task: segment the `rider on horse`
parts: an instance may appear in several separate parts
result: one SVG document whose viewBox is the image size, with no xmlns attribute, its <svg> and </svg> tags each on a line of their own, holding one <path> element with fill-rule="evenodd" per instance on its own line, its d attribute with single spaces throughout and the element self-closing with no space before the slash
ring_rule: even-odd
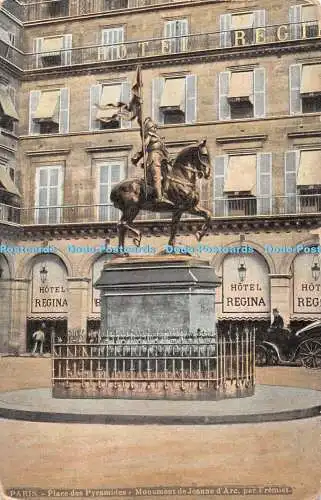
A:
<svg viewBox="0 0 321 500">
<path fill-rule="evenodd" d="M 155 192 L 155 201 L 170 204 L 171 202 L 164 196 L 163 187 L 165 183 L 165 177 L 170 164 L 170 158 L 169 153 L 162 139 L 157 132 L 157 126 L 150 118 L 146 118 L 143 125 L 143 135 L 144 139 L 143 142 L 145 150 L 147 153 L 147 159 L 146 166 L 148 183 L 151 184 Z M 144 156 L 143 149 L 132 157 L 132 162 L 135 166 Z"/>
</svg>

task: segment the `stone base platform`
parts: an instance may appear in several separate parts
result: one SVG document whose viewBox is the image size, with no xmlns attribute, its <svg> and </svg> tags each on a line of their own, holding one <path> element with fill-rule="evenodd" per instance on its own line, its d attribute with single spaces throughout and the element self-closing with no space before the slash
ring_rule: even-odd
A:
<svg viewBox="0 0 321 500">
<path fill-rule="evenodd" d="M 321 391 L 279 386 L 257 385 L 255 395 L 247 398 L 216 401 L 175 401 L 110 399 L 106 400 L 62 399 L 51 398 L 51 389 L 32 389 L 0 393 L 0 417 L 10 419 L 41 422 L 62 423 L 79 423 L 119 425 L 147 425 L 151 424 L 168 425 L 207 425 L 283 421 L 313 417 L 321 414 Z"/>
</svg>

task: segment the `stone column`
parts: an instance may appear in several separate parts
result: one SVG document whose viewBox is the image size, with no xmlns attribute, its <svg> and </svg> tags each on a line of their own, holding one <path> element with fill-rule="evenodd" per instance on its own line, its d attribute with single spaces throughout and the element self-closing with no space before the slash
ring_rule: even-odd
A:
<svg viewBox="0 0 321 500">
<path fill-rule="evenodd" d="M 67 278 L 68 284 L 68 304 L 69 308 L 68 315 L 68 330 L 73 329 L 78 329 L 86 331 L 87 324 L 88 308 L 89 279 L 87 278 L 75 277 L 77 278 Z"/>
<path fill-rule="evenodd" d="M 290 320 L 291 308 L 291 281 L 292 275 L 284 274 L 269 274 L 270 279 L 271 301 L 271 314 L 273 308 L 277 308 L 284 320 L 285 327 L 289 324 Z"/>
<path fill-rule="evenodd" d="M 11 316 L 12 312 L 11 307 L 11 281 L 8 279 L 1 279 L 0 294 L 0 352 L 8 352 L 9 348 L 9 342 L 11 327 Z"/>
<path fill-rule="evenodd" d="M 25 352 L 27 344 L 27 325 L 28 303 L 28 291 L 30 283 L 30 279 L 18 279 L 11 280 L 11 286 L 12 290 L 11 297 L 11 308 L 12 312 L 11 319 L 11 331 L 9 343 L 13 345 L 19 343 L 21 351 Z"/>
</svg>

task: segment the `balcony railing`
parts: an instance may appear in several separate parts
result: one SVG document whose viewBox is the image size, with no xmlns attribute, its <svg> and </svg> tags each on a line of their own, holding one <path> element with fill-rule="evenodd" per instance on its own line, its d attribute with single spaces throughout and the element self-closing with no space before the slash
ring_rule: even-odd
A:
<svg viewBox="0 0 321 500">
<path fill-rule="evenodd" d="M 25 17 L 25 11 L 26 7 L 20 2 L 15 0 L 4 0 L 1 6 L 1 8 L 9 12 L 17 18 L 18 20 L 23 21 Z"/>
<path fill-rule="evenodd" d="M 1 40 L 0 41 L 0 58 L 2 58 L 21 70 L 23 70 L 24 64 L 24 57 L 25 57 L 24 53 L 15 47 L 7 44 Z"/>
<path fill-rule="evenodd" d="M 52 62 L 50 64 L 50 58 L 46 57 L 44 53 L 26 54 L 24 70 L 32 70 L 45 67 L 55 67 L 63 66 L 67 63 L 73 65 L 80 65 L 96 63 L 100 63 L 104 61 L 126 61 L 146 58 L 150 58 L 172 54 L 198 52 L 222 49 L 222 32 L 209 33 L 193 34 L 168 38 L 157 38 L 134 41 L 123 42 L 119 44 L 105 45 L 91 45 L 84 47 L 76 47 L 60 51 L 61 57 L 51 58 Z M 271 43 L 282 43 L 289 40 L 312 38 L 320 38 L 319 31 L 315 31 L 306 33 L 306 36 L 298 37 L 298 32 L 293 32 L 293 25 L 287 24 L 283 25 L 276 25 L 260 28 L 262 37 L 258 37 L 255 29 L 251 30 L 253 32 L 251 37 L 244 38 L 244 43 L 231 46 L 240 48 L 253 45 L 263 45 Z M 284 27 L 282 33 L 284 38 L 280 38 L 280 27 Z M 68 57 L 63 56 L 65 51 L 68 51 Z M 289 34 L 286 38 L 283 33 Z"/>
<path fill-rule="evenodd" d="M 304 214 L 321 214 L 321 194 L 314 195 L 302 195 L 266 197 L 220 198 L 213 200 L 212 215 L 213 219 L 261 216 L 295 215 Z M 110 204 L 80 205 L 75 205 L 23 208 L 18 208 L 0 203 L 0 222 L 5 221 L 19 223 L 23 225 L 38 224 L 43 225 L 110 222 L 117 223 L 121 213 Z M 162 220 L 171 219 L 171 212 L 159 213 L 142 212 L 136 220 Z M 182 219 L 188 219 L 193 217 L 186 213 Z"/>
<path fill-rule="evenodd" d="M 25 22 L 37 21 L 69 16 L 79 16 L 83 15 L 96 14 L 127 10 L 148 7 L 163 6 L 182 3 L 190 3 L 195 0 L 56 0 L 52 1 L 42 1 L 38 2 L 32 1 L 23 3 L 24 9 L 24 18 Z M 197 0 L 200 1 L 209 1 L 207 0 Z M 215 0 L 219 2 L 224 0 Z M 52 6 L 55 2 L 56 6 Z"/>
<path fill-rule="evenodd" d="M 0 203 L 0 223 L 3 222 L 8 222 L 15 223 L 19 224 L 20 222 L 21 209 L 17 207 L 15 207 L 2 203 Z"/>
</svg>

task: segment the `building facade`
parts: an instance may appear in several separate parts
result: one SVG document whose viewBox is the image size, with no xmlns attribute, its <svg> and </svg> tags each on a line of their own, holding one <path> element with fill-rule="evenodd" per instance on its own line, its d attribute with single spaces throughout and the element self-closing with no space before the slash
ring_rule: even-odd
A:
<svg viewBox="0 0 321 500">
<path fill-rule="evenodd" d="M 130 101 L 132 80 L 138 63 L 142 66 L 144 98 L 143 104 L 144 116 L 150 116 L 156 121 L 173 158 L 184 147 L 206 138 L 212 159 L 211 180 L 199 183 L 202 205 L 213 213 L 211 228 L 199 245 L 193 235 L 200 222 L 186 215 L 180 225 L 179 245 L 212 262 L 223 281 L 217 299 L 217 314 L 220 326 L 255 321 L 260 329 L 270 322 L 272 308 L 277 307 L 290 328 L 321 318 L 319 242 L 318 230 L 321 218 L 321 27 L 319 6 L 307 1 L 140 0 L 64 0 L 22 3 L 6 0 L 1 9 L 1 57 L 4 69 L 1 79 L 0 196 L 0 269 L 0 349 L 6 351 L 18 343 L 23 351 L 30 349 L 33 331 L 44 321 L 49 345 L 50 331 L 64 339 L 68 331 L 88 333 L 100 327 L 99 295 L 93 286 L 109 254 L 101 249 L 116 247 L 119 212 L 109 204 L 110 189 L 121 180 L 143 174 L 131 162 L 131 157 L 141 146 L 138 126 L 124 117 L 116 117 L 106 104 Z M 142 214 L 137 223 L 143 234 L 142 251 L 157 252 L 166 248 L 170 224 L 164 215 Z"/>
</svg>

